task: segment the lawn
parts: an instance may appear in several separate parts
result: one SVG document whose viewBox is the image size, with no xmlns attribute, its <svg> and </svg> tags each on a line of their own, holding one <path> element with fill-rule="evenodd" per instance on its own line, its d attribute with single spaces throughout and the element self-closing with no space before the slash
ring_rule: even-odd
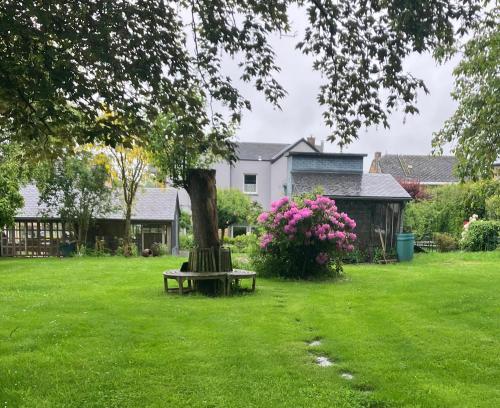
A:
<svg viewBox="0 0 500 408">
<path fill-rule="evenodd" d="M 180 264 L 176 258 L 150 258 L 0 259 L 0 407 L 339 407 L 500 407 L 500 253 L 495 253 L 419 255 L 413 263 L 382 266 L 368 265 L 348 266 L 343 281 L 311 282 L 292 282 L 258 279 L 256 293 L 224 298 L 163 296 L 161 271 Z M 336 363 L 330 367 L 319 367 L 314 364 L 315 355 L 327 356 Z M 305 341 L 321 338 L 321 346 L 311 348 Z M 342 379 L 341 373 L 352 373 L 353 380 Z"/>
</svg>

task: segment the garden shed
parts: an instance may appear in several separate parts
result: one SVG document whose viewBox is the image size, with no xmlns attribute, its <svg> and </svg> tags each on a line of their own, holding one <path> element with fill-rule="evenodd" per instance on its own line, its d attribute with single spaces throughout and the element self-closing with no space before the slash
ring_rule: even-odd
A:
<svg viewBox="0 0 500 408">
<path fill-rule="evenodd" d="M 61 255 L 60 246 L 64 243 L 69 243 L 73 241 L 74 237 L 71 226 L 65 223 L 54 214 L 47 211 L 39 202 L 39 192 L 35 185 L 26 185 L 21 191 L 24 201 L 24 206 L 16 216 L 14 225 L 10 227 L 5 227 L 1 230 L 0 243 L 0 256 L 20 257 L 36 257 L 57 256 Z M 132 216 L 132 234 L 139 250 L 150 248 L 151 244 L 155 242 L 166 244 L 169 252 L 174 253 L 178 251 L 179 235 L 179 217 L 180 213 L 177 189 L 171 188 L 140 188 L 137 193 L 137 197 Z M 103 242 L 106 249 L 113 253 L 118 247 L 120 238 L 123 234 L 124 226 L 124 213 L 118 190 L 114 196 L 114 210 L 109 213 L 98 216 L 89 230 L 87 244 L 90 248 L 94 247 L 97 240 Z"/>
<path fill-rule="evenodd" d="M 320 153 L 292 153 L 289 158 L 290 175 L 289 180 L 290 188 L 294 195 L 310 192 L 317 187 L 322 189 L 324 195 L 334 199 L 340 211 L 345 212 L 356 221 L 357 226 L 355 231 L 358 237 L 356 247 L 372 258 L 377 247 L 381 247 L 383 242 L 387 251 L 396 247 L 396 234 L 403 229 L 403 212 L 405 204 L 411 199 L 410 195 L 405 191 L 392 175 L 363 173 L 363 159 L 366 155 L 362 154 Z"/>
</svg>

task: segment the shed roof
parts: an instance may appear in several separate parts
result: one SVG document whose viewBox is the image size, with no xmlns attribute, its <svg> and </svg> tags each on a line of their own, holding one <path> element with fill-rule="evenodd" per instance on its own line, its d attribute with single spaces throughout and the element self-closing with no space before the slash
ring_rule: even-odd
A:
<svg viewBox="0 0 500 408">
<path fill-rule="evenodd" d="M 140 188 L 137 192 L 136 203 L 133 209 L 132 220 L 153 221 L 170 221 L 174 220 L 178 204 L 178 193 L 176 189 L 170 187 L 166 188 Z M 24 207 L 17 212 L 16 218 L 30 219 L 41 218 L 46 208 L 43 204 L 39 205 L 39 191 L 35 185 L 29 184 L 21 189 L 21 193 L 24 198 Z M 97 216 L 100 219 L 121 220 L 125 219 L 118 190 L 113 199 L 116 209 L 106 214 Z M 49 218 L 57 218 L 57 212 L 52 211 L 45 215 Z"/>
<path fill-rule="evenodd" d="M 454 168 L 456 164 L 456 158 L 452 156 L 408 155 L 384 155 L 378 161 L 378 165 L 381 173 L 390 174 L 398 179 L 415 179 L 423 183 L 454 183 L 460 181 L 454 174 Z"/>
<path fill-rule="evenodd" d="M 303 172 L 292 173 L 293 194 L 298 194 L 310 192 L 313 187 L 320 186 L 324 188 L 324 194 L 336 198 L 349 198 L 381 200 L 411 200 L 410 196 L 392 176 L 388 174 L 347 174 L 325 173 Z"/>
</svg>

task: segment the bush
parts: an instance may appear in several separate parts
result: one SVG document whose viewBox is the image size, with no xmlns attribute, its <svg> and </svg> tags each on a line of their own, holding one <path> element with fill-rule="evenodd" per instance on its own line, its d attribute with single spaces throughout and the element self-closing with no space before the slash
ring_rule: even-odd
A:
<svg viewBox="0 0 500 408">
<path fill-rule="evenodd" d="M 250 252 L 251 246 L 256 245 L 258 240 L 256 235 L 254 234 L 246 234 L 244 235 L 240 235 L 235 238 L 234 239 L 234 250 L 237 252 L 246 253 Z"/>
<path fill-rule="evenodd" d="M 458 247 L 458 243 L 456 238 L 450 234 L 446 233 L 435 233 L 434 236 L 434 240 L 436 244 L 437 248 L 439 252 L 448 252 L 456 250 Z"/>
<path fill-rule="evenodd" d="M 409 203 L 405 208 L 404 215 L 404 225 L 409 228 L 415 235 L 417 240 L 430 239 L 434 233 L 449 233 L 458 239 L 461 234 L 464 220 L 468 219 L 471 214 L 476 214 L 482 219 L 486 218 L 492 210 L 489 206 L 493 205 L 495 198 L 500 196 L 500 180 L 484 180 L 483 181 L 435 187 L 428 190 L 432 197 L 428 200 Z"/>
<path fill-rule="evenodd" d="M 168 254 L 168 246 L 165 244 L 156 242 L 152 244 L 150 249 L 151 249 L 153 256 L 164 256 Z"/>
<path fill-rule="evenodd" d="M 276 275 L 289 278 L 309 278 L 341 272 L 341 259 L 347 253 L 353 251 L 353 245 L 356 235 L 352 232 L 356 225 L 355 221 L 349 218 L 347 214 L 338 212 L 334 200 L 319 195 L 314 199 L 305 198 L 294 202 L 285 197 L 271 204 L 271 211 L 262 213 L 258 218 L 258 222 L 262 225 L 264 233 L 260 238 L 260 250 L 258 254 L 253 254 L 254 264 L 259 272 L 269 275 Z"/>
<path fill-rule="evenodd" d="M 367 261 L 368 257 L 366 253 L 357 248 L 352 251 L 345 254 L 342 259 L 342 262 L 348 264 L 356 264 L 361 263 Z"/>
<path fill-rule="evenodd" d="M 490 220 L 500 220 L 500 194 L 497 195 L 493 196 L 492 196 L 487 199 L 485 204 L 486 212 L 486 217 Z"/>
<path fill-rule="evenodd" d="M 130 256 L 134 257 L 138 256 L 139 253 L 137 245 L 135 243 L 131 243 L 130 246 Z M 115 253 L 115 255 L 120 256 L 124 256 L 123 240 L 121 239 L 120 238 L 120 243 Z"/>
<path fill-rule="evenodd" d="M 467 229 L 464 232 L 463 237 L 460 243 L 461 248 L 466 251 L 489 251 L 494 250 L 497 248 L 500 231 L 500 222 L 494 221 L 483 221 L 479 220 L 474 222 L 470 222 Z"/>
<path fill-rule="evenodd" d="M 180 249 L 184 250 L 188 250 L 193 248 L 194 246 L 194 239 L 193 235 L 189 234 L 185 235 L 181 235 L 180 238 Z"/>
</svg>

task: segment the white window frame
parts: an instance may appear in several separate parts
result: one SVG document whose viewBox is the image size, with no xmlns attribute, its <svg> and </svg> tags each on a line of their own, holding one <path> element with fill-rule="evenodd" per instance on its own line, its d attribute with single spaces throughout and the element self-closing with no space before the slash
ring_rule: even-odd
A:
<svg viewBox="0 0 500 408">
<path fill-rule="evenodd" d="M 245 194 L 252 195 L 258 195 L 258 191 L 257 174 L 253 173 L 246 173 L 244 174 L 243 175 L 243 191 Z M 245 177 L 247 176 L 255 176 L 255 191 L 246 191 L 246 187 L 247 185 L 245 182 Z"/>
</svg>

